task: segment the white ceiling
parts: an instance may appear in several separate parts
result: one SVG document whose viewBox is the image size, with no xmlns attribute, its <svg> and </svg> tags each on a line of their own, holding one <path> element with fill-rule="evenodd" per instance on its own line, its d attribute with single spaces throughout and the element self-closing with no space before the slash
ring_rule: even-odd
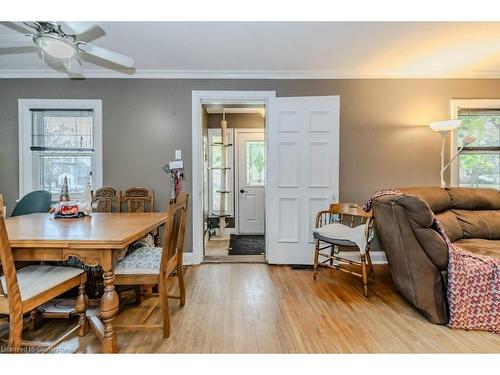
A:
<svg viewBox="0 0 500 375">
<path fill-rule="evenodd" d="M 108 69 L 94 61 L 86 61 L 83 65 L 86 77 L 163 78 L 365 78 L 412 77 L 469 77 L 500 78 L 500 23 L 444 23 L 336 22 L 314 23 L 272 22 L 255 23 L 199 22 L 103 22 L 98 24 L 106 33 L 91 42 L 98 45 L 132 57 L 136 60 L 136 71 L 125 73 Z M 26 50 L 2 49 L 0 44 L 0 77 L 66 77 L 62 70 L 41 60 L 37 54 Z M 0 26 L 0 33 L 14 33 L 3 22 Z"/>
</svg>

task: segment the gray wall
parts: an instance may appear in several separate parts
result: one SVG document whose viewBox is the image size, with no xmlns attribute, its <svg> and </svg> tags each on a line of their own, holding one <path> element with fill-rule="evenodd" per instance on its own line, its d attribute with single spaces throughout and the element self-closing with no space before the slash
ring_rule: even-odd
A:
<svg viewBox="0 0 500 375">
<path fill-rule="evenodd" d="M 174 157 L 174 149 L 182 149 L 186 168 L 185 190 L 191 192 L 191 90 L 275 90 L 279 96 L 341 95 L 341 119 L 340 200 L 363 202 L 373 192 L 383 187 L 435 185 L 439 184 L 439 136 L 426 127 L 427 122 L 449 118 L 449 99 L 454 98 L 500 98 L 500 80 L 462 79 L 449 80 L 433 79 L 353 80 L 166 80 L 106 79 L 73 80 L 67 79 L 0 79 L 0 187 L 10 214 L 18 194 L 18 131 L 17 98 L 68 98 L 103 99 L 104 184 L 124 189 L 130 186 L 142 185 L 155 190 L 158 209 L 165 209 L 170 187 L 169 179 L 162 171 L 163 164 Z M 191 250 L 191 225 L 188 225 L 186 249 Z"/>
</svg>

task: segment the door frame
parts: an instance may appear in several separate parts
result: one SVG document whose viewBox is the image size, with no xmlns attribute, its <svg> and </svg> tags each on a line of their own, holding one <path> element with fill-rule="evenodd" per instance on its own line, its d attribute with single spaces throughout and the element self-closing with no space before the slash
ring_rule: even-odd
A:
<svg viewBox="0 0 500 375">
<path fill-rule="evenodd" d="M 203 260 L 204 255 L 203 248 L 203 173 L 203 162 L 202 105 L 207 104 L 262 104 L 266 107 L 265 128 L 265 138 L 268 139 L 267 132 L 269 121 L 270 103 L 276 96 L 276 91 L 206 91 L 192 90 L 192 195 L 191 199 L 192 203 L 192 242 L 193 240 L 192 256 L 185 252 L 186 263 L 193 264 L 200 264 Z M 268 205 L 267 183 L 265 189 L 265 207 L 269 206 Z M 266 181 L 268 176 L 267 160 L 266 158 Z M 267 250 L 267 236 L 266 237 L 266 248 Z M 266 221 L 266 233 L 267 231 L 267 219 Z M 266 142 L 266 152 L 268 146 Z M 266 259 L 268 253 L 266 250 Z"/>
<path fill-rule="evenodd" d="M 239 175 L 240 171 L 239 166 L 239 142 L 238 135 L 241 133 L 264 133 L 264 139 L 266 142 L 266 128 L 234 128 L 234 154 L 233 164 L 236 170 L 237 165 L 237 174 L 233 172 L 233 184 L 235 192 L 239 192 Z M 239 193 L 237 199 L 235 196 L 234 202 L 235 224 L 235 228 L 237 233 L 239 234 Z M 267 176 L 267 156 L 266 158 L 266 178 Z M 266 201 L 264 201 L 264 207 L 266 207 Z M 266 108 L 266 119 L 268 114 Z M 266 190 L 264 184 L 264 195 Z M 267 151 L 267 142 L 266 144 L 266 153 Z M 264 221 L 265 219 L 265 211 L 264 213 Z"/>
</svg>

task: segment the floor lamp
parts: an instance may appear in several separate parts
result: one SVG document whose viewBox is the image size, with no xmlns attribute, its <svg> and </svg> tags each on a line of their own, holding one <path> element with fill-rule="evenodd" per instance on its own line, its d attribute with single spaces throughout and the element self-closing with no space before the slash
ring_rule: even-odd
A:
<svg viewBox="0 0 500 375">
<path fill-rule="evenodd" d="M 433 130 L 441 134 L 441 166 L 440 171 L 441 187 L 445 189 L 446 185 L 444 178 L 444 173 L 446 170 L 467 145 L 473 143 L 476 139 L 475 137 L 467 136 L 463 138 L 463 144 L 460 148 L 451 158 L 449 162 L 445 166 L 444 162 L 445 140 L 449 133 L 459 127 L 461 123 L 461 120 L 446 120 L 444 121 L 434 122 L 429 124 L 429 127 Z"/>
</svg>

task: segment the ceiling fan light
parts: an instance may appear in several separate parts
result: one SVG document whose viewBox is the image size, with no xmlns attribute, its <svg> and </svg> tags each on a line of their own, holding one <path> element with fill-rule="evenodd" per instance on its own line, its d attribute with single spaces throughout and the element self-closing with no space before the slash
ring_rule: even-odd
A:
<svg viewBox="0 0 500 375">
<path fill-rule="evenodd" d="M 47 36 L 41 36 L 39 42 L 40 46 L 44 52 L 56 58 L 63 59 L 69 59 L 73 57 L 78 53 L 75 47 L 69 43 L 61 39 Z"/>
</svg>

